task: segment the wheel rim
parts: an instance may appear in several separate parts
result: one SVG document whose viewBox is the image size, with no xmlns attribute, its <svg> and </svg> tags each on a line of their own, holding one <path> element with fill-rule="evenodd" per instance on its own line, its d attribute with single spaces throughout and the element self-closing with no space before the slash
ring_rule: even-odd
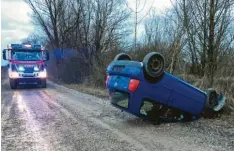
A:
<svg viewBox="0 0 234 151">
<path fill-rule="evenodd" d="M 160 57 L 156 56 L 155 57 L 151 57 L 153 58 L 149 61 L 149 64 L 148 64 L 151 71 L 154 72 L 158 72 L 162 70 L 163 66 L 162 59 Z"/>
</svg>

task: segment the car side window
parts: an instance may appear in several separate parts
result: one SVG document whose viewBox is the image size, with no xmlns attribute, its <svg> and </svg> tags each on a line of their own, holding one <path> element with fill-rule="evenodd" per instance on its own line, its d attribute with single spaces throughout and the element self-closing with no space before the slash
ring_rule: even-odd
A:
<svg viewBox="0 0 234 151">
<path fill-rule="evenodd" d="M 153 103 L 146 100 L 145 99 L 142 103 L 142 105 L 140 109 L 140 114 L 147 116 L 147 114 L 151 109 L 152 111 Z"/>
<path fill-rule="evenodd" d="M 162 107 L 162 105 L 160 105 L 160 104 L 148 99 L 143 99 L 142 104 L 140 110 L 140 114 L 141 114 L 150 118 L 160 117 L 158 116 L 160 116 L 160 112 Z"/>
</svg>

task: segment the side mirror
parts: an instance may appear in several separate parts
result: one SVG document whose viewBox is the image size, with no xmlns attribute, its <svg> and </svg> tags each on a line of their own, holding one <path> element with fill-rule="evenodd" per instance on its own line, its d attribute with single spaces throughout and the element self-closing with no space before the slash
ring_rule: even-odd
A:
<svg viewBox="0 0 234 151">
<path fill-rule="evenodd" d="M 6 49 L 4 49 L 3 52 L 3 60 L 7 60 L 6 55 Z"/>
<path fill-rule="evenodd" d="M 47 61 L 49 60 L 49 51 L 46 50 L 45 52 L 45 56 L 44 60 Z"/>
</svg>

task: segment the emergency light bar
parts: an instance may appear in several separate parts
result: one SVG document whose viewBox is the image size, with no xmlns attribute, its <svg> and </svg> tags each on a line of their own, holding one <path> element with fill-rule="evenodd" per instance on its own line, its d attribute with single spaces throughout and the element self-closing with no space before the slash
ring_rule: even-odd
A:
<svg viewBox="0 0 234 151">
<path fill-rule="evenodd" d="M 43 49 L 45 48 L 40 45 L 33 45 L 26 43 L 24 44 L 10 44 L 6 47 L 9 49 L 25 49 L 40 50 L 45 50 Z"/>
<path fill-rule="evenodd" d="M 31 45 L 27 44 L 23 45 L 24 47 L 31 48 Z"/>
<path fill-rule="evenodd" d="M 8 50 L 9 49 L 12 49 L 11 45 L 7 45 Z"/>
</svg>

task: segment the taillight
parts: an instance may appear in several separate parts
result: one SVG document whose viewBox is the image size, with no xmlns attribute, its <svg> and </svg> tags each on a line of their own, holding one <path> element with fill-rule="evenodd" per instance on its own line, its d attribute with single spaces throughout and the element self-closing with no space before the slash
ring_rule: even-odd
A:
<svg viewBox="0 0 234 151">
<path fill-rule="evenodd" d="M 140 81 L 135 79 L 131 79 L 129 83 L 128 88 L 130 91 L 135 92 L 135 91 L 137 88 L 140 82 Z"/>
<path fill-rule="evenodd" d="M 108 75 L 106 78 L 106 86 L 109 80 L 110 76 Z"/>
</svg>

